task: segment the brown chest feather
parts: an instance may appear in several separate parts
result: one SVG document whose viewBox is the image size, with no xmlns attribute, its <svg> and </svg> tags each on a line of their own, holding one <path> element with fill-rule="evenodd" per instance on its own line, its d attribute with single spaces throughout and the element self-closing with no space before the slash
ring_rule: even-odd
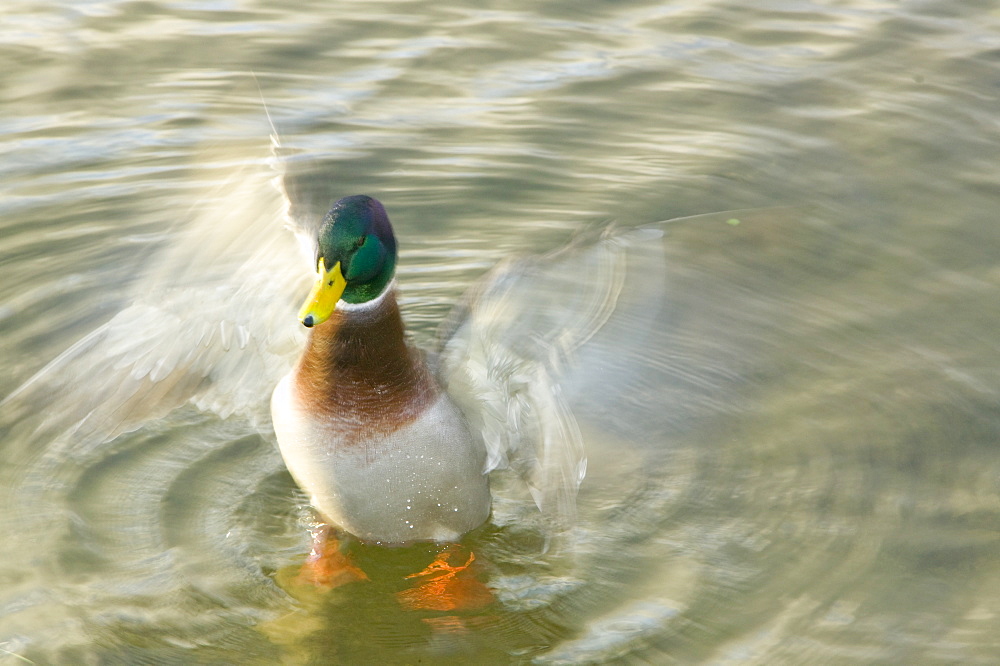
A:
<svg viewBox="0 0 1000 666">
<path fill-rule="evenodd" d="M 406 344 L 403 325 L 394 294 L 388 293 L 380 304 L 369 309 L 338 311 L 327 321 L 312 330 L 304 353 L 295 370 L 295 389 L 305 409 L 347 430 L 373 434 L 391 432 L 413 420 L 436 399 L 439 389 L 424 362 L 421 353 Z"/>
</svg>

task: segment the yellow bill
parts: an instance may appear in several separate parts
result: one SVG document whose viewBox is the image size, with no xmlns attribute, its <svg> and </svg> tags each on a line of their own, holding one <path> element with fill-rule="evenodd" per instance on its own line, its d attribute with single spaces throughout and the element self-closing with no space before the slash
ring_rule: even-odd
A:
<svg viewBox="0 0 1000 666">
<path fill-rule="evenodd" d="M 346 281 L 342 274 L 339 261 L 328 272 L 325 267 L 324 259 L 320 258 L 318 265 L 319 278 L 306 301 L 300 310 L 298 316 L 304 326 L 311 327 L 325 322 L 332 314 L 346 286 Z"/>
</svg>

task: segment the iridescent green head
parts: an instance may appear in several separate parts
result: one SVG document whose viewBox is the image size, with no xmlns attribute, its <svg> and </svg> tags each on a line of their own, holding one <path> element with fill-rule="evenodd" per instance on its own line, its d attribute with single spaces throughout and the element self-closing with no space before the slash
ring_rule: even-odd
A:
<svg viewBox="0 0 1000 666">
<path fill-rule="evenodd" d="M 328 319 L 341 299 L 348 303 L 362 303 L 375 299 L 393 279 L 397 255 L 396 243 L 393 231 L 385 210 L 380 202 L 368 196 L 358 195 L 343 198 L 336 202 L 326 216 L 318 232 L 317 267 L 319 278 L 298 316 L 307 328 L 322 323 Z"/>
</svg>

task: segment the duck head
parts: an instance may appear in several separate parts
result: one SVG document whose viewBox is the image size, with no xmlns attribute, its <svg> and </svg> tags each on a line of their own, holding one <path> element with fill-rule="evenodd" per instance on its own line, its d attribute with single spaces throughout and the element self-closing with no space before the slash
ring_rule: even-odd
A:
<svg viewBox="0 0 1000 666">
<path fill-rule="evenodd" d="M 384 208 L 380 202 L 368 196 L 358 195 L 343 198 L 337 201 L 326 216 L 318 232 L 317 261 L 318 279 L 299 313 L 299 319 L 307 328 L 323 323 L 331 316 L 339 300 L 354 304 L 370 301 L 379 296 L 393 278 L 397 256 L 396 242 L 392 228 Z"/>
</svg>

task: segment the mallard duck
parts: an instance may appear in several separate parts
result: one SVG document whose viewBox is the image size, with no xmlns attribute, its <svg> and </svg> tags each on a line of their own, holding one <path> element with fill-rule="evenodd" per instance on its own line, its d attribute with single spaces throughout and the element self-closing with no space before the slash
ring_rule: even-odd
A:
<svg viewBox="0 0 1000 666">
<path fill-rule="evenodd" d="M 486 450 L 480 438 L 474 437 L 462 413 L 438 383 L 425 362 L 424 354 L 408 344 L 396 297 L 395 269 L 397 258 L 396 238 L 383 205 L 369 196 L 352 196 L 337 200 L 319 228 L 316 255 L 317 280 L 298 317 L 310 331 L 304 351 L 293 369 L 279 382 L 272 395 L 271 412 L 281 454 L 296 483 L 309 494 L 313 506 L 332 525 L 366 541 L 394 544 L 422 541 L 450 542 L 483 523 L 489 515 L 491 499 L 486 471 Z"/>
<path fill-rule="evenodd" d="M 567 294 L 563 263 L 548 263 L 545 277 L 531 263 L 507 262 L 458 302 L 435 347 L 427 353 L 408 343 L 396 298 L 397 243 L 385 209 L 374 199 L 364 196 L 341 198 L 325 216 L 314 214 L 324 196 L 301 186 L 296 174 L 282 173 L 275 190 L 265 186 L 272 176 L 249 167 L 230 178 L 218 205 L 182 227 L 123 295 L 130 304 L 53 360 L 3 400 L 4 417 L 37 431 L 38 440 L 49 442 L 46 455 L 101 458 L 104 444 L 186 405 L 226 418 L 238 417 L 266 439 L 276 432 L 281 456 L 324 520 L 365 541 L 397 544 L 423 541 L 451 542 L 485 522 L 491 512 L 491 471 L 512 466 L 526 482 L 542 514 L 562 526 L 582 474 L 582 447 L 550 367 L 552 331 L 581 330 L 565 311 L 604 282 L 589 275 L 586 288 Z M 316 285 L 300 315 L 301 325 L 289 326 L 295 292 L 304 285 L 300 259 L 305 250 Z M 531 310 L 555 299 L 564 302 L 549 315 Z M 39 404 L 60 405 L 59 409 L 37 410 Z M 270 394 L 270 415 L 261 409 Z"/>
<path fill-rule="evenodd" d="M 719 404 L 718 389 L 733 382 L 746 358 L 727 352 L 743 346 L 711 342 L 754 329 L 744 323 L 771 320 L 746 311 L 743 294 L 722 277 L 732 264 L 727 255 L 705 267 L 667 261 L 703 247 L 710 229 L 742 244 L 747 225 L 688 225 L 692 237 L 664 243 L 664 225 L 592 235 L 550 254 L 505 261 L 472 287 L 443 325 L 432 356 L 408 345 L 395 295 L 396 241 L 385 209 L 371 197 L 342 198 L 325 217 L 315 214 L 328 192 L 313 193 L 289 173 L 279 180 L 279 196 L 267 199 L 266 175 L 249 167 L 231 178 L 231 191 L 172 237 L 123 295 L 131 303 L 53 360 L 3 400 L 4 418 L 36 431 L 48 457 L 102 460 L 104 443 L 187 404 L 225 418 L 236 416 L 266 439 L 276 432 L 281 455 L 324 519 L 337 528 L 372 543 L 451 542 L 488 520 L 492 493 L 505 492 L 506 521 L 527 516 L 546 538 L 573 524 L 577 491 L 586 471 L 586 457 L 607 452 L 612 462 L 646 455 L 669 429 Z M 290 324 L 294 295 L 303 285 L 295 239 L 307 249 L 316 287 L 299 315 L 303 326 Z M 512 468 L 525 484 L 492 478 L 493 469 Z M 585 440 L 583 428 L 610 435 Z M 266 395 L 272 394 L 270 419 L 266 413 Z M 525 510 L 510 518 L 514 504 Z M 728 214 L 708 216 L 724 223 Z M 669 300 L 666 277 L 674 282 Z"/>
</svg>

